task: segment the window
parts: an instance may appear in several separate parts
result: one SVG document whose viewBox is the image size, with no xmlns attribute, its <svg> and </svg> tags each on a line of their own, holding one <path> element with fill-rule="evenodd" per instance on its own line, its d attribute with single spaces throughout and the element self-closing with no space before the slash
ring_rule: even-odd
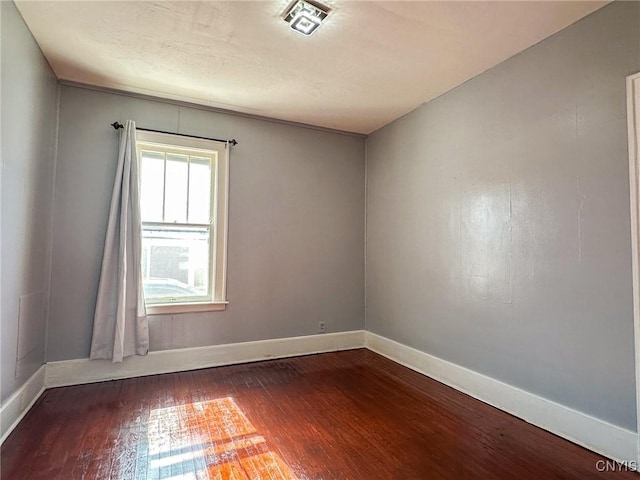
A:
<svg viewBox="0 0 640 480">
<path fill-rule="evenodd" d="M 136 134 L 138 159 L 140 167 L 140 197 L 142 224 L 142 269 L 144 290 L 148 314 L 152 314 L 223 310 L 226 304 L 226 265 L 228 182 L 228 147 L 226 143 L 137 130 Z"/>
</svg>

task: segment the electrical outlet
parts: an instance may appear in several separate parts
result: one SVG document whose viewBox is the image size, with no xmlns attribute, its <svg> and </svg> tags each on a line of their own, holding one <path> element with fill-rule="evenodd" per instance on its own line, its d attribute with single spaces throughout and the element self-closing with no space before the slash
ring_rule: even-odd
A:
<svg viewBox="0 0 640 480">
<path fill-rule="evenodd" d="M 318 332 L 321 333 L 325 333 L 326 331 L 326 329 L 325 322 L 319 322 L 318 327 Z"/>
</svg>

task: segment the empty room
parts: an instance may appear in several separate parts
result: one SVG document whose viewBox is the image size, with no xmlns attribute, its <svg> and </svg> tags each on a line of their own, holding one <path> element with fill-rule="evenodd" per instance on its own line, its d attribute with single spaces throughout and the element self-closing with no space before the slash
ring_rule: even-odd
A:
<svg viewBox="0 0 640 480">
<path fill-rule="evenodd" d="M 74 479 L 344 480 L 637 478 L 640 465 L 640 2 L 632 1 L 153 1 L 0 1 L 0 328 L 0 479 Z"/>
</svg>

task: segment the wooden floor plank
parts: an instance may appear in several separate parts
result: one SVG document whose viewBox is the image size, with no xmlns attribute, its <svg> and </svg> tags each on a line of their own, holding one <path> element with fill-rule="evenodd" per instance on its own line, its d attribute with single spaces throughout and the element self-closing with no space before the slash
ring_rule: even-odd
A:
<svg viewBox="0 0 640 480">
<path fill-rule="evenodd" d="M 364 349 L 340 352 L 47 390 L 1 447 L 0 476 L 3 480 L 42 479 L 78 480 L 229 479 L 281 480 L 530 479 L 640 478 L 636 474 L 624 471 L 599 473 L 595 464 L 604 458 Z"/>
</svg>

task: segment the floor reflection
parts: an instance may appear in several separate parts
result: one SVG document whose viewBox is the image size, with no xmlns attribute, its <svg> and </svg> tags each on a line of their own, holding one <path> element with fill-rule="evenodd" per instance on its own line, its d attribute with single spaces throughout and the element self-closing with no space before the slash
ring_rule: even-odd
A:
<svg viewBox="0 0 640 480">
<path fill-rule="evenodd" d="M 298 478 L 277 453 L 271 451 L 264 437 L 260 435 L 231 397 L 225 397 L 206 402 L 200 402 L 151 410 L 146 427 L 146 445 L 141 445 L 138 451 L 136 466 L 136 478 L 158 480 L 162 479 L 227 480 L 293 480 Z"/>
</svg>

